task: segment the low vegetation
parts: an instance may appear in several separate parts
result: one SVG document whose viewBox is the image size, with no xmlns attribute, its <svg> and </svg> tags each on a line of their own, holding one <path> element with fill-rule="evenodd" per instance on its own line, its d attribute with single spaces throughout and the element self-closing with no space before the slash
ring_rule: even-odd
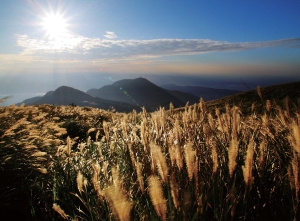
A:
<svg viewBox="0 0 300 221">
<path fill-rule="evenodd" d="M 284 106 L 279 106 L 273 101 L 261 99 L 261 106 L 250 106 L 247 116 L 238 106 L 228 104 L 219 109 L 210 109 L 202 100 L 197 104 L 176 111 L 171 103 L 169 111 L 161 108 L 155 112 L 147 113 L 145 109 L 139 113 L 135 111 L 128 114 L 114 113 L 92 108 L 48 105 L 30 106 L 12 106 L 0 108 L 0 149 L 0 174 L 2 179 L 0 190 L 1 216 L 10 218 L 16 214 L 21 214 L 24 220 L 300 220 L 299 201 L 300 115 L 299 107 L 286 101 Z"/>
</svg>

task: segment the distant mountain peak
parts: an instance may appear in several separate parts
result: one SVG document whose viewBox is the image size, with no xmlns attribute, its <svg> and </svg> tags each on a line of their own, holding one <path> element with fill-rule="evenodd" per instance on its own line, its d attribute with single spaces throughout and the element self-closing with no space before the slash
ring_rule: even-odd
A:
<svg viewBox="0 0 300 221">
<path fill-rule="evenodd" d="M 144 106 L 151 111 L 155 110 L 161 106 L 166 107 L 170 106 L 169 105 L 171 101 L 175 107 L 184 106 L 187 100 L 191 100 L 191 104 L 192 103 L 199 99 L 191 95 L 188 95 L 184 93 L 172 93 L 156 85 L 147 79 L 140 77 L 133 79 L 125 79 L 115 82 L 111 85 L 107 85 L 102 87 L 98 89 L 92 89 L 87 91 L 88 94 L 105 99 L 108 99 L 118 101 L 127 102 L 132 104 L 136 104 L 140 106 Z"/>
<path fill-rule="evenodd" d="M 84 92 L 74 88 L 67 86 L 60 86 L 55 90 L 47 93 L 42 97 L 31 98 L 26 100 L 26 105 L 39 104 L 46 104 L 67 105 L 74 104 L 78 106 L 89 106 L 103 109 L 107 110 L 113 107 L 120 112 L 130 112 L 134 109 L 139 110 L 137 106 L 122 102 L 118 102 L 94 97 Z"/>
</svg>

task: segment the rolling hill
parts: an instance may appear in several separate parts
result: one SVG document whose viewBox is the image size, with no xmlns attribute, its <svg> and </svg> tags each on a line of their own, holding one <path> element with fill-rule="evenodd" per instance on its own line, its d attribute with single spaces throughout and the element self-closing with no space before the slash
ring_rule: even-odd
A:
<svg viewBox="0 0 300 221">
<path fill-rule="evenodd" d="M 207 106 L 212 110 L 216 108 L 223 110 L 225 109 L 225 104 L 229 104 L 231 106 L 235 105 L 240 107 L 245 115 L 246 114 L 251 113 L 251 107 L 254 103 L 258 111 L 261 112 L 266 103 L 267 100 L 270 100 L 272 104 L 278 104 L 281 106 L 285 106 L 285 100 L 288 96 L 289 103 L 289 107 L 295 111 L 297 104 L 299 109 L 300 105 L 300 81 L 297 82 L 293 82 L 289 83 L 270 86 L 266 87 L 262 87 L 260 90 L 262 95 L 262 100 L 259 96 L 257 90 L 251 90 L 243 92 L 222 98 L 211 101 L 206 102 Z"/>
<path fill-rule="evenodd" d="M 47 92 L 43 97 L 37 97 L 28 99 L 24 101 L 25 105 L 44 104 L 68 105 L 72 104 L 80 106 L 89 106 L 103 109 L 107 110 L 113 107 L 116 111 L 121 112 L 129 112 L 134 109 L 139 110 L 140 108 L 135 105 L 130 104 L 121 102 L 112 101 L 94 97 L 86 93 L 76 89 L 69 87 L 65 86 L 61 86 L 54 91 Z"/>
<path fill-rule="evenodd" d="M 193 104 L 198 102 L 199 98 L 194 95 L 180 91 L 167 90 L 160 87 L 143 78 L 138 78 L 136 79 L 127 79 L 118 81 L 110 85 L 105 86 L 99 89 L 92 89 L 87 91 L 87 93 L 81 91 L 70 87 L 64 86 L 58 88 L 54 91 L 50 91 L 42 97 L 35 97 L 23 101 L 24 105 L 41 104 L 48 104 L 67 105 L 74 104 L 80 106 L 87 106 L 106 109 L 113 107 L 119 112 L 131 112 L 133 109 L 140 110 L 143 105 L 148 111 L 154 111 L 160 106 L 168 108 L 171 101 L 175 107 L 183 107 L 189 100 L 189 104 Z M 212 109 L 219 108 L 221 111 L 225 109 L 225 104 L 236 105 L 240 107 L 245 114 L 250 113 L 252 104 L 255 104 L 261 111 L 267 100 L 282 105 L 285 98 L 289 96 L 289 104 L 297 103 L 300 97 L 300 82 L 293 82 L 291 83 L 277 85 L 261 88 L 262 100 L 258 95 L 257 90 L 253 90 L 237 93 L 237 91 L 220 90 L 214 89 L 217 94 L 211 96 L 221 96 L 222 93 L 236 93 L 232 95 L 213 100 L 204 100 L 206 103 L 208 108 Z M 291 109 L 296 105 L 290 105 Z M 181 87 L 186 89 L 191 87 Z M 178 86 L 171 88 L 176 89 Z M 196 87 L 199 92 L 200 90 Z"/>
<path fill-rule="evenodd" d="M 172 91 L 178 91 L 191 94 L 200 98 L 201 97 L 206 101 L 214 100 L 217 99 L 231 95 L 236 94 L 241 92 L 241 91 L 225 89 L 218 89 L 206 87 L 192 86 L 180 86 L 172 84 L 166 84 L 168 85 L 163 85 L 162 88 Z"/>
<path fill-rule="evenodd" d="M 105 99 L 117 101 L 126 102 L 135 105 L 143 106 L 150 111 L 154 111 L 160 106 L 164 107 L 168 107 L 171 101 L 175 107 L 184 106 L 188 100 L 191 104 L 199 101 L 199 97 L 189 94 L 181 92 L 168 91 L 156 85 L 144 78 L 137 78 L 135 79 L 126 79 L 118 81 L 110 85 L 105 86 L 98 89 L 92 89 L 87 91 L 87 93 L 93 96 Z"/>
</svg>

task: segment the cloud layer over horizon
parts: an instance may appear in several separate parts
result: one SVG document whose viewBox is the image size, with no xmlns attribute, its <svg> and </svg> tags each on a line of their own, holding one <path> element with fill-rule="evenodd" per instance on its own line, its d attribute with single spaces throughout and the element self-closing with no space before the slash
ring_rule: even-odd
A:
<svg viewBox="0 0 300 221">
<path fill-rule="evenodd" d="M 40 59 L 43 58 L 47 59 L 51 55 L 56 54 L 57 59 L 71 60 L 81 58 L 79 59 L 88 60 L 92 59 L 97 60 L 118 60 L 138 58 L 150 58 L 168 56 L 200 54 L 216 52 L 229 52 L 274 47 L 280 47 L 299 48 L 300 42 L 300 38 L 289 38 L 276 40 L 255 42 L 237 42 L 219 41 L 207 39 L 162 39 L 140 40 L 116 40 L 117 37 L 115 33 L 106 31 L 106 39 L 94 38 L 90 38 L 70 33 L 66 33 L 58 38 L 46 38 L 44 39 L 32 38 L 27 35 L 15 35 L 17 46 L 21 47 L 22 51 L 19 53 L 22 55 L 29 55 L 33 57 L 35 56 Z"/>
</svg>

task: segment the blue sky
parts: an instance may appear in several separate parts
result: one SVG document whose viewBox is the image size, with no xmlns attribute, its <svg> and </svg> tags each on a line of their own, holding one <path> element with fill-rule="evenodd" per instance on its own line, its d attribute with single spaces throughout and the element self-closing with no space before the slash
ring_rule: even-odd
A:
<svg viewBox="0 0 300 221">
<path fill-rule="evenodd" d="M 202 0 L 193 1 L 171 0 L 72 0 L 39 1 L 35 0 L 12 0 L 1 1 L 0 14 L 0 78 L 5 80 L 12 92 L 14 85 L 8 79 L 21 81 L 30 75 L 40 75 L 45 76 L 36 78 L 43 84 L 58 78 L 52 76 L 68 74 L 68 80 L 75 76 L 81 76 L 87 80 L 92 73 L 94 78 L 99 80 L 99 87 L 107 82 L 108 76 L 113 76 L 117 79 L 128 78 L 141 75 L 152 79 L 157 82 L 168 81 L 167 75 L 174 81 L 178 77 L 178 85 L 182 80 L 182 76 L 193 79 L 197 77 L 234 77 L 247 79 L 252 77 L 263 78 L 267 77 L 285 80 L 287 77 L 299 80 L 300 70 L 300 1 L 264 0 L 225 1 L 217 0 L 212 1 Z M 5 88 L 2 83 L 0 89 L 0 96 L 8 92 L 1 88 Z M 186 80 L 186 84 L 192 84 L 195 80 Z M 40 91 L 36 93 L 42 93 L 48 91 Z"/>
</svg>

